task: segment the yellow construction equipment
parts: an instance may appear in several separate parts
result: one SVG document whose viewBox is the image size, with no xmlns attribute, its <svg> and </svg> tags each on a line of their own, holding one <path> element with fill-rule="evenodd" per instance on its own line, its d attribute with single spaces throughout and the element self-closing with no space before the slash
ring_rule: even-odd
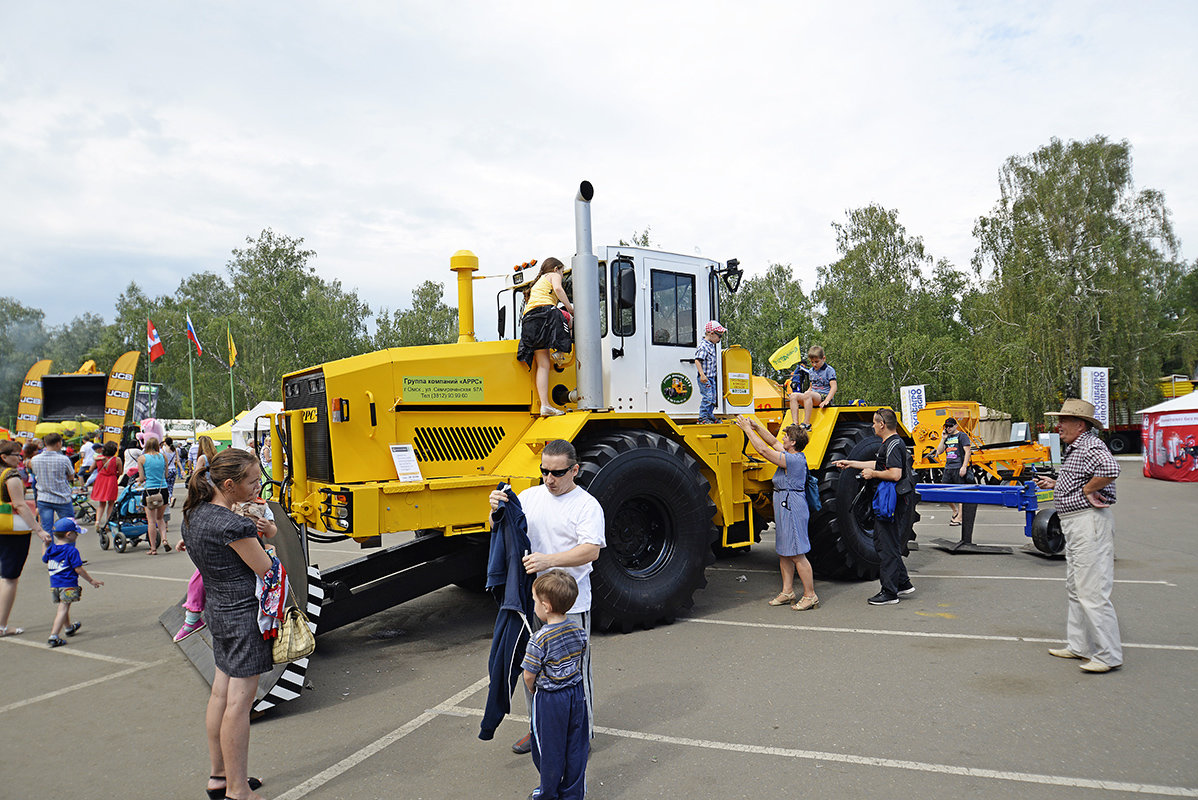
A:
<svg viewBox="0 0 1198 800">
<path fill-rule="evenodd" d="M 924 472 L 922 481 L 939 484 L 946 457 L 943 453 L 938 457 L 933 455 L 940 442 L 945 419 L 951 417 L 956 419 L 962 432 L 968 435 L 972 446 L 971 464 L 979 483 L 1015 483 L 1031 479 L 1035 473 L 1035 465 L 1051 462 L 1050 450 L 1042 444 L 1023 441 L 986 443 L 978 432 L 981 415 L 980 404 L 969 401 L 940 401 L 927 404 L 917 412 L 917 424 L 912 433 L 914 444 L 914 469 Z"/>
<path fill-rule="evenodd" d="M 467 250 L 453 254 L 450 267 L 458 276 L 459 337 L 456 343 L 384 350 L 290 372 L 282 380 L 284 411 L 269 418 L 276 496 L 304 542 L 349 537 L 367 547 L 382 547 L 382 535 L 415 530 L 415 537 L 320 573 L 323 595 L 319 633 L 450 583 L 477 584 L 485 570 L 490 491 L 503 482 L 519 491 L 539 481 L 539 456 L 546 442 L 561 438 L 575 443 L 582 468 L 576 481 L 599 501 L 606 515 L 607 545 L 593 569 L 593 608 L 598 628 L 624 630 L 670 620 L 689 606 L 715 553 L 747 548 L 770 521 L 773 465 L 754 456 L 732 417 L 755 413 L 776 431 L 789 413 L 778 385 L 753 375 L 749 352 L 737 346 L 723 347 L 716 424 L 698 424 L 700 398 L 693 359 L 705 322 L 720 319 L 720 292 L 737 290 L 742 272 L 736 263 L 620 245 L 592 248 L 590 232 L 591 185 L 583 182 L 575 199 L 576 251 L 564 281 L 575 307 L 573 349 L 554 360 L 549 389 L 563 416 L 541 417 L 532 374 L 516 357 L 524 292 L 537 272 L 529 262 L 509 274 L 497 295 L 500 340 L 476 341 L 472 309 L 478 259 Z M 862 492 L 856 471 L 835 469 L 835 460 L 872 458 L 879 443 L 870 426 L 875 407 L 851 406 L 820 409 L 814 413 L 807 459 L 820 484 L 822 508 L 811 521 L 812 563 L 822 577 L 877 576 L 871 517 L 856 500 Z"/>
</svg>

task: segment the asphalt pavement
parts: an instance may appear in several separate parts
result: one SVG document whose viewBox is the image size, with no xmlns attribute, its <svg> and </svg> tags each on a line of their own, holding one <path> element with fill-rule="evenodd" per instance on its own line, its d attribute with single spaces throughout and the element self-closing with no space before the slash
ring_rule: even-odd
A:
<svg viewBox="0 0 1198 800">
<path fill-rule="evenodd" d="M 777 560 L 769 536 L 750 553 L 715 563 L 691 613 L 670 626 L 595 637 L 596 735 L 588 771 L 588 799 L 612 798 L 939 797 L 1004 798 L 1198 796 L 1198 625 L 1198 487 L 1144 479 L 1132 461 L 1118 482 L 1116 600 L 1125 646 L 1125 667 L 1105 675 L 1090 675 L 1045 651 L 1062 643 L 1065 617 L 1064 562 L 1019 551 L 1006 555 L 952 555 L 926 545 L 932 537 L 955 537 L 946 506 L 923 505 L 917 530 L 922 547 L 907 559 L 917 593 L 894 607 L 867 606 L 877 583 L 818 582 L 821 609 L 802 613 L 765 604 L 778 590 Z M 40 554 L 31 552 L 11 622 L 27 628 L 23 636 L 0 639 L 0 797 L 200 798 L 208 771 L 202 716 L 209 688 L 156 620 L 162 610 L 181 600 L 192 568 L 186 554 L 102 551 L 91 534 L 79 542 L 90 571 L 107 585 L 85 591 L 72 614 L 84 627 L 64 648 L 45 646 L 54 611 Z M 492 742 L 478 740 L 495 604 L 485 597 L 450 587 L 321 637 L 302 696 L 253 722 L 250 773 L 263 778 L 266 798 L 525 798 L 537 782 L 531 759 L 508 750 L 526 729 L 521 699 Z M 1026 542 L 1019 512 L 982 508 L 974 541 L 1018 548 Z M 361 554 L 350 542 L 313 548 L 313 560 L 324 567 Z"/>
</svg>

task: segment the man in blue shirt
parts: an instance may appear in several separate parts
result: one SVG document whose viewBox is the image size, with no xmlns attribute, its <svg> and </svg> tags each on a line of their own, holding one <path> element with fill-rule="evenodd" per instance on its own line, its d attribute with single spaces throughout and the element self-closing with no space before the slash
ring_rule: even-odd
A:
<svg viewBox="0 0 1198 800">
<path fill-rule="evenodd" d="M 44 437 L 45 449 L 30 460 L 30 467 L 36 480 L 36 501 L 42 528 L 47 531 L 54 530 L 55 519 L 74 518 L 72 502 L 72 484 L 75 476 L 74 468 L 68 456 L 62 453 L 63 440 L 60 434 L 51 432 Z"/>
</svg>

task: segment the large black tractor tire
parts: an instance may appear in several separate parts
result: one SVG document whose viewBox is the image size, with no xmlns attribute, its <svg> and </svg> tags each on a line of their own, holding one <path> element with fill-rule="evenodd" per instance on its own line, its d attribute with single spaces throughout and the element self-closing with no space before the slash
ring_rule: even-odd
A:
<svg viewBox="0 0 1198 800">
<path fill-rule="evenodd" d="M 817 577 L 823 579 L 875 579 L 879 574 L 879 560 L 874 546 L 871 495 L 861 495 L 862 483 L 857 477 L 859 471 L 855 469 L 841 470 L 833 465 L 839 460 L 874 461 L 880 441 L 869 423 L 861 422 L 841 422 L 835 428 L 824 459 L 824 468 L 816 473 L 819 481 L 822 510 L 812 516 L 809 531 L 812 549 L 808 556 Z"/>
<path fill-rule="evenodd" d="M 712 548 L 717 532 L 712 520 L 716 509 L 708 494 L 710 486 L 694 459 L 676 443 L 650 431 L 616 431 L 579 443 L 579 460 L 582 465 L 577 480 L 603 507 L 606 525 L 606 544 L 591 574 L 593 623 L 597 629 L 624 631 L 673 621 L 680 612 L 691 607 L 695 590 L 706 587 L 705 567 L 714 561 Z"/>
</svg>

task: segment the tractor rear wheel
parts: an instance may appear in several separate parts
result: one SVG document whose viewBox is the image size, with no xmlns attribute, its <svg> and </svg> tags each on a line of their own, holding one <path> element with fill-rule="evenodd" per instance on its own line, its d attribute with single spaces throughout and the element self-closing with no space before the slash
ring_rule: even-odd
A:
<svg viewBox="0 0 1198 800">
<path fill-rule="evenodd" d="M 606 544 L 591 573 L 594 625 L 600 630 L 629 630 L 673 621 L 678 613 L 692 606 L 694 591 L 706 586 L 705 567 L 714 560 L 712 549 L 717 531 L 712 521 L 716 509 L 708 494 L 710 486 L 694 459 L 675 442 L 654 432 L 633 430 L 606 433 L 579 445 L 580 472 L 576 481 L 600 503 L 605 514 Z"/>
</svg>

